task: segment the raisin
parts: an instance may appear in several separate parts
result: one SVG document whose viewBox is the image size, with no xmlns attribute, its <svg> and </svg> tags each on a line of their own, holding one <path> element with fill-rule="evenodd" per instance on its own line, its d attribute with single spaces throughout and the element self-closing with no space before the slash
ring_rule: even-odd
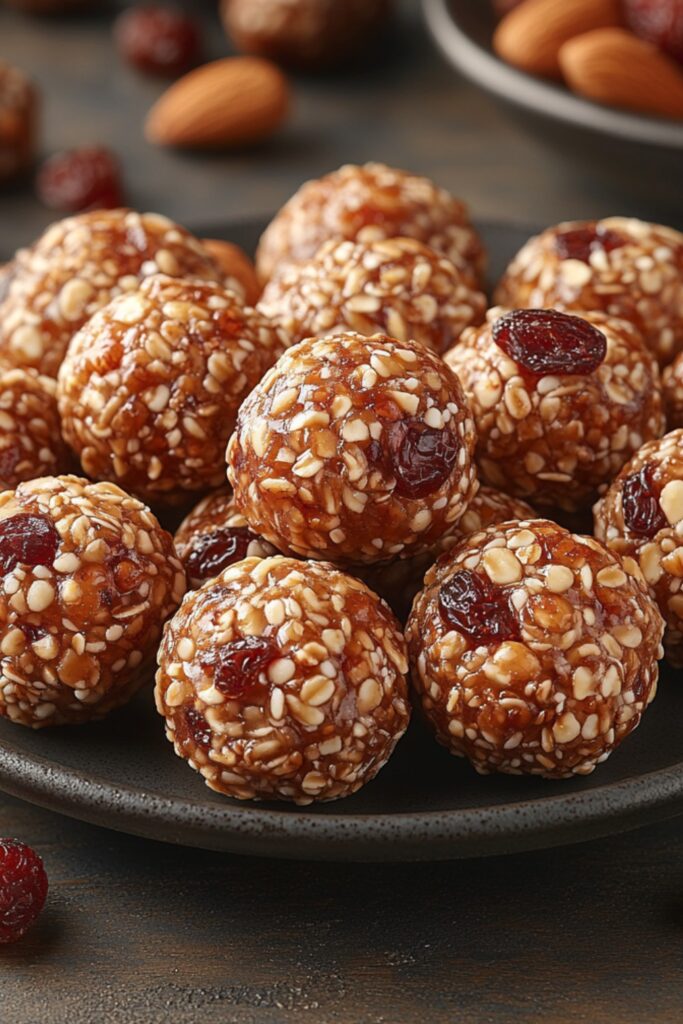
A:
<svg viewBox="0 0 683 1024">
<path fill-rule="evenodd" d="M 593 222 L 582 227 L 570 229 L 557 234 L 555 240 L 555 249 L 561 259 L 575 259 L 588 263 L 593 252 L 598 251 L 609 252 L 624 245 L 626 240 L 620 233 L 603 227 Z"/>
<path fill-rule="evenodd" d="M 266 670 L 269 664 L 280 656 L 278 649 L 269 641 L 259 636 L 248 636 L 220 648 L 213 662 L 214 685 L 223 694 L 232 698 L 242 698 L 255 691 L 258 687 L 261 673 Z"/>
<path fill-rule="evenodd" d="M 121 56 L 130 64 L 143 72 L 167 76 L 178 75 L 198 63 L 201 52 L 201 44 L 199 32 L 193 20 L 180 12 L 159 6 L 151 5 L 144 7 L 135 7 L 122 12 L 115 24 L 115 39 Z"/>
<path fill-rule="evenodd" d="M 51 519 L 44 515 L 24 513 L 12 516 L 0 521 L 0 573 L 9 573 L 18 564 L 33 566 L 38 565 L 52 566 L 59 544 L 59 535 Z"/>
<path fill-rule="evenodd" d="M 661 508 L 654 481 L 653 466 L 648 463 L 639 470 L 624 479 L 622 491 L 622 507 L 624 522 L 629 531 L 639 536 L 650 538 L 654 537 L 658 531 L 667 525 L 667 520 Z"/>
<path fill-rule="evenodd" d="M 600 366 L 606 356 L 607 344 L 605 335 L 587 321 L 579 317 L 552 310 L 521 309 L 506 313 L 494 323 L 492 331 L 494 341 L 506 354 L 525 370 L 536 375 L 568 375 L 592 373 Z"/>
<path fill-rule="evenodd" d="M 623 12 L 627 26 L 639 37 L 653 43 L 683 64 L 683 0 L 623 0 Z"/>
<path fill-rule="evenodd" d="M 48 881 L 42 860 L 30 847 L 14 839 L 0 838 L 0 944 L 14 942 L 21 938 L 33 924 L 42 910 L 47 896 Z"/>
<path fill-rule="evenodd" d="M 176 737 L 181 744 L 191 741 L 202 749 L 207 750 L 211 749 L 212 732 L 203 715 L 194 708 L 185 708 L 181 710 L 179 718 L 176 724 Z"/>
<path fill-rule="evenodd" d="M 446 482 L 456 464 L 459 448 L 459 441 L 450 430 L 434 428 L 417 419 L 402 419 L 386 425 L 384 429 L 384 454 L 396 482 L 395 489 L 397 494 L 413 499 L 425 497 L 436 490 Z"/>
<path fill-rule="evenodd" d="M 519 639 L 519 626 L 512 612 L 506 591 L 493 583 L 486 577 L 468 570 L 459 570 L 445 580 L 439 591 L 438 604 L 440 615 L 447 624 L 477 643 L 488 643 Z"/>
<path fill-rule="evenodd" d="M 47 207 L 63 212 L 78 212 L 97 209 L 118 207 L 124 204 L 119 163 L 111 152 L 103 147 L 86 147 L 54 155 L 45 162 L 39 172 L 36 183 L 39 198 Z"/>
<path fill-rule="evenodd" d="M 258 538 L 246 525 L 221 528 L 198 536 L 186 560 L 186 569 L 191 578 L 202 580 L 213 578 L 230 565 L 245 558 L 250 542 Z"/>
</svg>

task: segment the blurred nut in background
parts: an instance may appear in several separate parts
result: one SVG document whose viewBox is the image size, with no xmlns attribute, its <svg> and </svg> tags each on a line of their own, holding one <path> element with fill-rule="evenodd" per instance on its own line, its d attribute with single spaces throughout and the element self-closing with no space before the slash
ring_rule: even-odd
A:
<svg viewBox="0 0 683 1024">
<path fill-rule="evenodd" d="M 23 72 L 5 61 L 0 61 L 0 183 L 10 179 L 29 167 L 33 159 L 37 121 L 38 96 L 35 88 Z"/>
<path fill-rule="evenodd" d="M 226 31 L 240 50 L 265 56 L 294 67 L 310 70 L 318 70 L 342 63 L 375 40 L 373 35 L 390 14 L 391 0 L 222 0 L 221 12 Z"/>
<path fill-rule="evenodd" d="M 154 5 L 127 8 L 116 20 L 114 28 L 115 41 L 120 54 L 129 64 L 146 73 L 160 75 L 175 76 L 188 70 L 199 62 L 201 53 L 201 38 L 196 23 L 189 17 L 175 9 Z"/>
</svg>

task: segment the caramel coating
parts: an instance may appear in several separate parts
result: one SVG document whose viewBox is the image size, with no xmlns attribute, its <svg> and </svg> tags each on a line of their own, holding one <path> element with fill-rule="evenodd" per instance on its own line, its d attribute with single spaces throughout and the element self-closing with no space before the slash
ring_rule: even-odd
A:
<svg viewBox="0 0 683 1024">
<path fill-rule="evenodd" d="M 571 311 L 596 310 L 630 321 L 642 334 L 648 346 L 663 367 L 683 348 L 683 234 L 671 228 L 623 217 L 611 217 L 598 221 L 578 221 L 559 224 L 530 239 L 513 259 L 497 287 L 494 301 L 503 306 L 536 308 L 549 307 Z M 596 244 L 587 259 L 563 258 L 562 243 L 557 240 L 563 233 L 583 230 L 611 232 L 623 243 L 611 248 Z"/>
<path fill-rule="evenodd" d="M 410 710 L 405 675 L 407 668 L 404 639 L 390 609 L 362 583 L 323 563 L 304 564 L 284 557 L 244 559 L 187 596 L 176 615 L 167 624 L 158 657 L 156 701 L 177 754 L 203 775 L 210 788 L 239 799 L 283 799 L 302 804 L 348 796 L 376 776 L 408 725 Z"/>
<path fill-rule="evenodd" d="M 666 416 L 667 426 L 669 430 L 676 428 L 683 427 L 683 352 L 673 362 L 662 371 L 662 386 Z"/>
<path fill-rule="evenodd" d="M 652 591 L 667 625 L 664 643 L 667 659 L 674 665 L 683 666 L 683 429 L 676 429 L 662 438 L 645 444 L 623 468 L 604 496 L 594 507 L 594 533 L 612 551 L 635 562 Z M 629 479 L 633 480 L 646 468 L 645 490 L 640 501 L 637 496 L 630 506 L 640 513 L 633 524 L 637 529 L 631 529 L 623 504 L 624 488 Z"/>
<path fill-rule="evenodd" d="M 322 177 L 304 183 L 273 219 L 261 238 L 256 257 L 257 273 L 265 281 L 286 265 L 312 258 L 323 243 L 331 239 L 365 242 L 401 236 L 413 237 L 448 257 L 461 271 L 471 273 L 473 285 L 483 276 L 484 254 L 482 244 L 468 217 L 465 205 L 428 179 L 378 163 L 369 163 L 362 166 L 346 165 Z"/>
<path fill-rule="evenodd" d="M 140 214 L 124 208 L 83 213 L 58 221 L 48 228 L 32 247 L 17 252 L 5 294 L 0 304 L 0 359 L 12 365 L 35 367 L 48 376 L 56 376 L 71 338 L 92 315 L 120 293 L 137 290 L 141 279 L 159 273 L 177 277 L 190 277 L 219 282 L 222 274 L 200 242 L 177 224 L 158 214 Z"/>
<path fill-rule="evenodd" d="M 202 239 L 203 246 L 220 269 L 223 276 L 224 286 L 235 293 L 242 302 L 249 305 L 254 305 L 258 300 L 261 290 L 254 264 L 243 250 L 235 244 L 220 239 Z"/>
<path fill-rule="evenodd" d="M 663 622 L 640 574 L 625 572 L 620 560 L 592 538 L 576 536 L 545 519 L 495 525 L 468 538 L 428 572 L 423 592 L 417 598 L 406 629 L 414 685 L 426 717 L 441 743 L 457 756 L 466 756 L 480 773 L 536 774 L 555 779 L 590 773 L 635 728 L 656 691 Z M 445 610 L 460 581 L 468 577 L 490 590 L 484 609 L 475 602 L 466 609 L 465 628 L 456 628 Z M 489 635 L 497 616 L 507 616 L 508 623 L 498 636 Z"/>
<path fill-rule="evenodd" d="M 114 480 L 130 491 L 148 500 L 175 504 L 188 496 L 218 487 L 224 480 L 224 453 L 241 402 L 284 348 L 277 330 L 251 308 L 241 306 L 230 292 L 215 284 L 158 276 L 145 279 L 138 290 L 116 297 L 84 326 L 73 339 L 59 374 L 58 397 L 65 438 L 79 456 L 85 473 L 95 478 Z"/>
<path fill-rule="evenodd" d="M 530 501 L 537 508 L 557 508 L 573 513 L 590 507 L 600 489 L 605 487 L 643 442 L 662 435 L 665 427 L 658 367 L 637 330 L 628 323 L 597 312 L 581 316 L 604 334 L 608 345 L 604 361 L 590 374 L 538 375 L 529 373 L 503 351 L 493 339 L 492 326 L 505 311 L 497 307 L 489 312 L 486 325 L 466 331 L 461 341 L 444 356 L 447 364 L 458 374 L 473 411 L 478 437 L 478 465 L 483 481 Z"/>
<path fill-rule="evenodd" d="M 147 508 L 111 483 L 90 483 L 73 475 L 37 479 L 0 494 L 0 658 L 0 714 L 19 724 L 34 727 L 80 723 L 104 717 L 111 710 L 125 703 L 144 681 L 143 668 L 153 659 L 165 618 L 176 609 L 185 589 L 185 573 L 173 552 L 172 540 Z"/>
<path fill-rule="evenodd" d="M 330 241 L 324 244 L 312 260 L 286 268 L 266 286 L 258 308 L 281 325 L 292 344 L 311 336 L 350 330 L 368 336 L 381 331 L 401 342 L 418 341 L 441 353 L 457 341 L 465 327 L 482 322 L 487 300 L 449 260 L 415 239 L 401 237 L 370 242 Z"/>
<path fill-rule="evenodd" d="M 512 520 L 522 520 L 535 518 L 535 512 L 527 503 L 483 484 L 472 499 L 454 531 L 441 539 L 427 552 L 409 559 L 396 559 L 389 563 L 352 570 L 390 605 L 401 622 L 406 621 L 415 597 L 422 588 L 425 574 L 438 558 L 469 536 L 490 526 Z"/>
<path fill-rule="evenodd" d="M 38 107 L 38 96 L 35 87 L 21 70 L 8 62 L 0 60 L 0 182 L 10 180 L 29 168 L 34 157 Z"/>
<path fill-rule="evenodd" d="M 237 509 L 231 492 L 227 488 L 203 498 L 181 523 L 174 536 L 175 551 L 186 569 L 189 585 L 196 588 L 208 579 L 213 578 L 230 565 L 245 558 L 265 558 L 279 553 L 272 545 L 251 531 L 245 518 Z"/>
<path fill-rule="evenodd" d="M 38 374 L 34 369 L 0 368 L 0 490 L 11 489 L 21 482 L 43 476 L 67 472 L 70 467 L 71 457 L 61 437 L 56 397 L 56 385 L 53 379 Z"/>
<path fill-rule="evenodd" d="M 345 564 L 378 562 L 428 551 L 439 538 L 452 531 L 478 488 L 472 459 L 475 437 L 469 409 L 456 378 L 440 358 L 420 344 L 402 344 L 381 334 L 368 338 L 350 333 L 319 339 L 309 339 L 289 349 L 249 395 L 240 409 L 236 430 L 228 447 L 228 473 L 237 505 L 252 529 L 283 552 Z"/>
</svg>

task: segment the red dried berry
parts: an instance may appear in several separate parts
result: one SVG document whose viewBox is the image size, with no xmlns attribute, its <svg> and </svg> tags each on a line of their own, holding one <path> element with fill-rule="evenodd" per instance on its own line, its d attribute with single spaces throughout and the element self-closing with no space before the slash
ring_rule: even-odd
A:
<svg viewBox="0 0 683 1024">
<path fill-rule="evenodd" d="M 256 636 L 248 636 L 220 648 L 213 669 L 214 684 L 219 691 L 228 697 L 237 698 L 243 697 L 258 685 L 260 674 L 265 671 L 270 663 L 279 657 L 279 651 L 269 640 Z"/>
<path fill-rule="evenodd" d="M 48 889 L 48 880 L 41 858 L 28 846 L 16 840 L 4 838 L 0 838 L 0 943 L 11 943 L 21 938 L 34 923 L 44 906 Z"/>
<path fill-rule="evenodd" d="M 396 480 L 396 493 L 412 499 L 424 497 L 436 490 L 447 480 L 456 463 L 459 449 L 459 441 L 450 430 L 434 428 L 417 419 L 404 419 L 388 423 L 384 430 L 384 451 L 391 471 Z"/>
<path fill-rule="evenodd" d="M 193 743 L 205 750 L 210 750 L 212 736 L 210 727 L 201 713 L 193 708 L 183 708 L 176 726 L 176 739 L 180 744 Z"/>
<path fill-rule="evenodd" d="M 439 613 L 446 623 L 477 643 L 487 643 L 519 639 L 519 626 L 512 612 L 507 592 L 484 576 L 467 570 L 459 570 L 445 580 L 440 589 L 438 599 Z"/>
<path fill-rule="evenodd" d="M 193 547 L 186 559 L 186 568 L 190 577 L 201 580 L 213 578 L 230 565 L 243 559 L 246 555 L 249 544 L 258 537 L 247 526 L 231 526 L 217 529 L 197 537 Z"/>
<path fill-rule="evenodd" d="M 193 20 L 177 10 L 156 6 L 130 8 L 122 13 L 115 22 L 115 40 L 121 56 L 130 64 L 144 72 L 166 76 L 175 76 L 187 70 L 199 62 L 201 51 L 200 34 Z"/>
<path fill-rule="evenodd" d="M 658 493 L 654 480 L 653 466 L 647 463 L 641 470 L 626 477 L 622 489 L 622 507 L 624 522 L 630 532 L 642 537 L 651 538 L 668 523 L 660 505 Z"/>
<path fill-rule="evenodd" d="M 115 208 L 124 205 L 119 163 L 111 152 L 103 147 L 86 147 L 57 154 L 46 161 L 39 172 L 36 185 L 39 198 L 47 207 L 63 212 L 76 212 L 104 208 Z"/>
<path fill-rule="evenodd" d="M 52 566 L 59 544 L 59 535 L 51 519 L 39 514 L 17 514 L 0 521 L 0 573 L 5 574 L 12 571 L 17 564 L 32 566 L 39 565 Z"/>
<path fill-rule="evenodd" d="M 623 0 L 623 13 L 627 26 L 639 37 L 653 43 L 683 64 L 683 0 Z"/>
<path fill-rule="evenodd" d="M 537 375 L 571 375 L 592 373 L 600 366 L 606 356 L 607 344 L 605 335 L 586 320 L 554 310 L 523 309 L 510 312 L 501 317 L 494 323 L 492 331 L 494 341 L 506 354 L 528 372 Z"/>
<path fill-rule="evenodd" d="M 554 242 L 556 251 L 561 259 L 575 259 L 588 263 L 593 252 L 599 251 L 610 252 L 624 245 L 626 240 L 622 234 L 593 222 L 578 228 L 573 228 L 557 234 Z"/>
</svg>

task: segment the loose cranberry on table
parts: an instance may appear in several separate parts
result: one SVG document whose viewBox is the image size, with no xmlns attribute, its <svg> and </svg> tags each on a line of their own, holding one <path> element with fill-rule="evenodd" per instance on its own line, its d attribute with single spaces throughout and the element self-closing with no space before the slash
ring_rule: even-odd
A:
<svg viewBox="0 0 683 1024">
<path fill-rule="evenodd" d="M 174 76 L 182 73 L 198 63 L 201 55 L 201 41 L 198 28 L 192 19 L 176 9 L 151 5 L 143 7 L 134 7 L 125 11 L 117 18 L 114 29 L 116 44 L 121 55 L 129 64 L 146 73 L 167 76 Z"/>
<path fill-rule="evenodd" d="M 102 208 L 115 208 L 124 205 L 120 166 L 116 157 L 106 147 L 85 147 L 54 155 L 44 163 L 37 177 L 36 186 L 39 198 L 47 207 L 63 212 L 77 212 Z"/>
<path fill-rule="evenodd" d="M 638 36 L 653 43 L 683 64 L 683 0 L 622 0 L 625 23 Z"/>
<path fill-rule="evenodd" d="M 31 848 L 15 839 L 0 838 L 0 944 L 7 944 L 19 940 L 31 927 L 43 909 L 48 891 L 48 880 L 41 858 Z"/>
</svg>

